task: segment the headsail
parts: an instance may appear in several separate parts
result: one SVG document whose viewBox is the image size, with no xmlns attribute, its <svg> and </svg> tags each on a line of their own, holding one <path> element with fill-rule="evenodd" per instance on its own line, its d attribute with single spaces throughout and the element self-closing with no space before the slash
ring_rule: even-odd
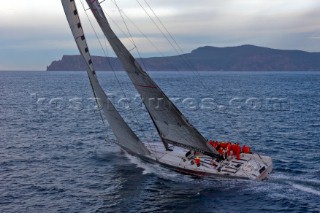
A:
<svg viewBox="0 0 320 213">
<path fill-rule="evenodd" d="M 205 152 L 212 153 L 212 151 L 207 145 L 207 141 L 188 121 L 158 86 L 142 68 L 122 43 L 112 30 L 98 1 L 96 0 L 86 0 L 91 10 L 114 51 L 124 66 L 127 73 L 142 98 L 145 105 L 156 127 L 163 142 L 198 150 Z M 212 150 L 217 153 L 215 149 Z"/>
<path fill-rule="evenodd" d="M 68 21 L 79 50 L 87 66 L 87 71 L 92 88 L 95 95 L 98 100 L 98 102 L 104 113 L 117 139 L 117 143 L 124 148 L 128 150 L 137 154 L 144 155 L 148 155 L 151 153 L 149 151 L 139 139 L 136 135 L 123 119 L 105 93 L 101 87 L 96 76 L 90 53 L 87 44 L 82 27 L 76 6 L 74 0 L 61 0 Z"/>
</svg>

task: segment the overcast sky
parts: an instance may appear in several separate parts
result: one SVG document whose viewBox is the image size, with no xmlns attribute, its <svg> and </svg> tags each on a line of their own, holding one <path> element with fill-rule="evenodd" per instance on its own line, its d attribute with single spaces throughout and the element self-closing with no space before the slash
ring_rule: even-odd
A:
<svg viewBox="0 0 320 213">
<path fill-rule="evenodd" d="M 179 44 L 185 53 L 198 47 L 207 45 L 220 47 L 250 44 L 281 49 L 298 49 L 307 51 L 320 52 L 320 0 L 315 0 L 146 0 L 150 5 Z M 45 70 L 51 61 L 60 59 L 63 54 L 79 54 L 77 49 L 63 11 L 60 0 L 16 0 L 12 1 L 2 1 L 0 9 L 0 70 Z M 136 0 L 116 0 L 123 13 L 127 16 L 147 35 L 149 39 L 156 43 L 162 54 L 176 54 L 140 7 Z M 94 55 L 112 55 L 110 50 L 103 52 L 97 41 L 79 0 L 77 0 L 79 8 L 91 50 Z M 126 22 L 142 56 L 156 56 L 160 53 L 145 41 L 139 31 L 127 20 Z M 124 36 L 123 32 L 127 32 L 115 6 L 110 0 L 106 0 L 102 5 L 105 10 L 122 29 L 122 32 L 111 22 L 116 32 L 123 38 L 129 49 L 133 47 Z M 102 38 L 101 34 L 96 25 L 94 25 L 99 37 Z M 90 20 L 94 23 L 91 14 L 87 10 Z M 138 0 L 145 6 L 144 0 Z M 102 42 L 105 47 L 105 39 Z"/>
</svg>

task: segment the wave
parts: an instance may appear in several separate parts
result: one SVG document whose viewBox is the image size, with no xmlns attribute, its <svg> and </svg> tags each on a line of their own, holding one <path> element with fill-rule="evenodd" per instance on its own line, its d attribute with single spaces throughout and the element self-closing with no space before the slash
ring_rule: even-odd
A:
<svg viewBox="0 0 320 213">
<path fill-rule="evenodd" d="M 179 176 L 183 176 L 171 170 L 167 169 L 163 167 L 158 164 L 152 164 L 144 161 L 139 158 L 126 153 L 125 155 L 133 165 L 134 163 L 138 168 L 142 168 L 143 170 L 143 175 L 150 175 L 150 174 L 166 179 L 175 180 Z"/>
<path fill-rule="evenodd" d="M 287 181 L 293 182 L 291 181 L 298 183 L 312 184 L 316 184 L 320 186 L 320 180 L 318 179 L 311 178 L 304 176 L 292 176 L 281 173 L 276 173 L 278 174 L 271 174 L 270 176 L 270 180 L 273 181 L 277 182 L 280 181 L 289 182 Z"/>
<path fill-rule="evenodd" d="M 315 195 L 320 196 L 320 191 L 317 190 L 310 187 L 309 187 L 302 185 L 291 183 L 293 184 L 291 184 L 293 188 L 294 186 L 294 188 L 304 192 L 310 193 Z"/>
</svg>

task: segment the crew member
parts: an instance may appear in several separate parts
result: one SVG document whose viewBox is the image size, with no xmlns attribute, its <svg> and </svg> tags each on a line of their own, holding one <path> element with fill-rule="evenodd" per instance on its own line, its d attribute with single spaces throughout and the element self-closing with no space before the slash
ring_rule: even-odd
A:
<svg viewBox="0 0 320 213">
<path fill-rule="evenodd" d="M 241 148 L 239 144 L 237 143 L 235 147 L 236 151 L 236 159 L 239 160 L 240 160 L 240 158 Z"/>
<path fill-rule="evenodd" d="M 195 162 L 198 168 L 200 165 L 200 158 L 198 156 L 195 158 Z"/>
<path fill-rule="evenodd" d="M 243 145 L 242 150 L 243 153 L 251 154 L 251 151 L 249 146 Z"/>
</svg>

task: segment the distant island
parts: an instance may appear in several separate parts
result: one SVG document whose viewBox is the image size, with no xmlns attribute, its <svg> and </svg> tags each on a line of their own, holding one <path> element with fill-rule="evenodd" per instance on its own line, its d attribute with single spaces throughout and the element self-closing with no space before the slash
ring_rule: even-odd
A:
<svg viewBox="0 0 320 213">
<path fill-rule="evenodd" d="M 183 70 L 187 71 L 191 70 L 206 71 L 320 71 L 320 53 L 318 52 L 313 53 L 297 50 L 281 50 L 255 46 L 253 45 L 241 45 L 243 46 L 221 48 L 208 46 L 198 48 L 189 53 L 182 55 L 163 57 L 156 57 L 137 59 L 148 71 L 168 71 Z M 80 55 L 64 55 L 61 60 L 54 61 L 47 67 L 47 71 L 80 71 L 85 70 L 85 65 Z M 93 61 L 97 70 L 103 71 L 124 70 L 118 59 L 114 57 L 109 57 L 93 56 Z"/>
</svg>

